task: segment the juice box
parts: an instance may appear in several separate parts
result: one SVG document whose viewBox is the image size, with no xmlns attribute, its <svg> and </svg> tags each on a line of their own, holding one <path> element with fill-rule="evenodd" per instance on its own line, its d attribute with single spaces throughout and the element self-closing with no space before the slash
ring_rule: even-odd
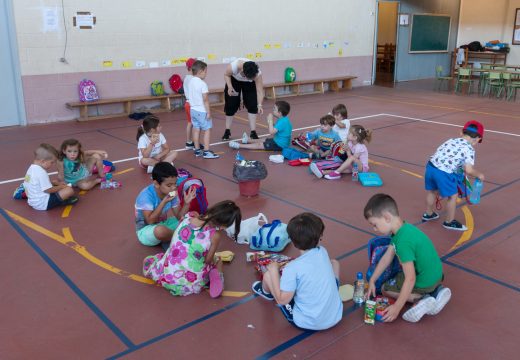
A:
<svg viewBox="0 0 520 360">
<path fill-rule="evenodd" d="M 255 252 L 246 252 L 246 261 L 249 262 L 253 262 L 257 261 L 259 257 L 265 256 L 265 252 L 263 251 L 259 251 Z"/>
<path fill-rule="evenodd" d="M 369 324 L 373 325 L 375 324 L 376 306 L 376 302 L 372 300 L 366 300 L 365 305 L 364 323 Z"/>
</svg>

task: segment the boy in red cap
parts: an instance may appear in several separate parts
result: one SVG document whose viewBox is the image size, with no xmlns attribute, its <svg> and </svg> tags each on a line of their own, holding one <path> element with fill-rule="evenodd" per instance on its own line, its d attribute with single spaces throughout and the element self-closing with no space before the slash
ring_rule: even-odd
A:
<svg viewBox="0 0 520 360">
<path fill-rule="evenodd" d="M 187 118 L 186 135 L 187 135 L 185 147 L 187 149 L 194 149 L 194 144 L 192 140 L 192 127 L 190 111 L 190 104 L 188 96 L 189 92 L 189 83 L 193 76 L 191 73 L 192 71 L 192 65 L 197 60 L 193 58 L 189 58 L 185 63 L 188 71 L 188 74 L 184 77 L 183 82 L 183 87 L 185 99 L 185 103 L 184 106 Z"/>
<path fill-rule="evenodd" d="M 422 221 L 428 221 L 438 219 L 439 215 L 434 211 L 434 206 L 438 194 L 442 198 L 447 198 L 446 211 L 446 218 L 443 223 L 443 227 L 451 230 L 464 231 L 468 228 L 455 219 L 455 215 L 457 194 L 457 179 L 462 170 L 467 174 L 484 181 L 484 174 L 474 168 L 475 158 L 475 153 L 474 146 L 482 141 L 484 133 L 484 128 L 482 124 L 476 121 L 472 120 L 466 123 L 462 131 L 462 137 L 448 140 L 438 147 L 434 155 L 430 157 L 426 167 L 425 176 L 425 188 L 427 192 L 426 199 L 426 211 L 422 216 Z"/>
</svg>

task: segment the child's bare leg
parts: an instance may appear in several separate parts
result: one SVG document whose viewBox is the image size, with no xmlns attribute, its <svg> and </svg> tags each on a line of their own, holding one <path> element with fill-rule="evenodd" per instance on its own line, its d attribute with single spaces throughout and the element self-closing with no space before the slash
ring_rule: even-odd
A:
<svg viewBox="0 0 520 360">
<path fill-rule="evenodd" d="M 208 130 L 203 131 L 203 138 L 204 146 L 205 150 L 209 150 L 210 144 L 210 129 L 206 129 Z"/>
<path fill-rule="evenodd" d="M 200 129 L 198 128 L 193 127 L 192 132 L 192 137 L 195 148 L 195 150 L 198 150 L 200 147 L 200 142 L 199 138 L 200 134 Z"/>
<path fill-rule="evenodd" d="M 92 176 L 85 179 L 78 181 L 76 184 L 77 187 L 82 190 L 89 190 L 96 186 L 96 185 L 101 183 L 102 179 L 103 178 Z"/>
<path fill-rule="evenodd" d="M 426 199 L 426 212 L 429 216 L 430 215 L 434 212 L 434 205 L 436 201 L 437 195 L 437 194 L 435 191 L 427 190 Z"/>
<path fill-rule="evenodd" d="M 188 122 L 186 128 L 186 136 L 187 141 L 185 142 L 192 142 L 192 129 L 193 127 L 191 122 Z"/>
<path fill-rule="evenodd" d="M 341 164 L 335 171 L 339 173 L 349 172 L 347 170 L 350 168 L 354 160 L 352 157 L 350 157 Z"/>
<path fill-rule="evenodd" d="M 448 197 L 446 205 L 446 222 L 450 222 L 454 220 L 455 216 L 456 209 L 456 205 L 457 193 L 453 195 Z"/>
<path fill-rule="evenodd" d="M 172 238 L 173 234 L 173 231 L 167 227 L 163 225 L 157 225 L 154 229 L 154 237 L 162 242 L 170 242 Z"/>
<path fill-rule="evenodd" d="M 264 144 L 263 146 L 264 140 L 262 139 L 258 139 L 256 140 L 251 138 L 250 143 L 245 144 L 239 143 L 239 148 L 248 149 L 255 149 L 257 150 L 264 149 Z"/>
<path fill-rule="evenodd" d="M 256 124 L 257 114 L 254 114 L 248 113 L 248 118 L 250 126 L 251 131 L 255 131 L 256 129 Z"/>
<path fill-rule="evenodd" d="M 415 293 L 411 293 L 409 297 L 407 298 L 407 302 L 414 303 L 418 300 L 422 298 L 424 295 L 419 294 Z M 391 291 L 385 291 L 383 287 L 382 292 L 382 294 L 387 297 L 390 297 L 396 299 L 399 297 L 400 293 Z"/>
<path fill-rule="evenodd" d="M 178 154 L 177 151 L 173 150 L 170 151 L 170 152 L 165 155 L 162 161 L 173 163 L 175 159 L 176 159 Z"/>
<path fill-rule="evenodd" d="M 58 194 L 62 200 L 66 200 L 70 198 L 70 197 L 74 195 L 74 191 L 72 187 L 66 186 L 68 187 L 59 190 L 58 193 Z"/>
<path fill-rule="evenodd" d="M 263 290 L 267 293 L 272 293 L 272 281 L 271 276 L 268 272 L 264 272 L 266 273 L 263 273 L 262 286 Z"/>
<path fill-rule="evenodd" d="M 141 165 L 146 166 L 155 166 L 158 162 L 159 161 L 153 158 L 145 158 L 143 157 L 140 161 Z"/>
<path fill-rule="evenodd" d="M 98 171 L 98 175 L 101 179 L 102 178 L 104 177 L 104 167 L 103 163 L 102 156 L 98 154 L 93 154 L 86 159 L 86 166 L 90 173 L 92 173 L 92 170 L 94 166 L 95 165 Z"/>
</svg>

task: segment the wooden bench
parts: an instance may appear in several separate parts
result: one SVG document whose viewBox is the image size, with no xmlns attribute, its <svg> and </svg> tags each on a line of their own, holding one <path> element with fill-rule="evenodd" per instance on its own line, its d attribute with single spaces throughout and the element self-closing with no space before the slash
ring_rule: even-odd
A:
<svg viewBox="0 0 520 360">
<path fill-rule="evenodd" d="M 351 89 L 352 87 L 352 80 L 358 78 L 354 76 L 345 76 L 341 77 L 315 80 L 306 80 L 289 83 L 280 83 L 265 85 L 266 98 L 270 99 L 274 99 L 282 97 L 295 96 L 311 94 L 324 93 L 327 85 L 329 91 L 337 91 Z M 312 86 L 312 90 L 306 92 L 305 88 Z M 277 92 L 278 89 L 282 89 L 284 92 Z"/>
</svg>

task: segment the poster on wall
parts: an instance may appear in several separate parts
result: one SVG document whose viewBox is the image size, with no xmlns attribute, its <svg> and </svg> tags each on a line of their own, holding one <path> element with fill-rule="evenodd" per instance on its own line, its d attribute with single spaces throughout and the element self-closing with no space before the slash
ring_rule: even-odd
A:
<svg viewBox="0 0 520 360">
<path fill-rule="evenodd" d="M 513 31 L 513 39 L 512 44 L 515 45 L 520 45 L 520 8 L 517 8 L 515 12 L 515 19 Z"/>
</svg>

